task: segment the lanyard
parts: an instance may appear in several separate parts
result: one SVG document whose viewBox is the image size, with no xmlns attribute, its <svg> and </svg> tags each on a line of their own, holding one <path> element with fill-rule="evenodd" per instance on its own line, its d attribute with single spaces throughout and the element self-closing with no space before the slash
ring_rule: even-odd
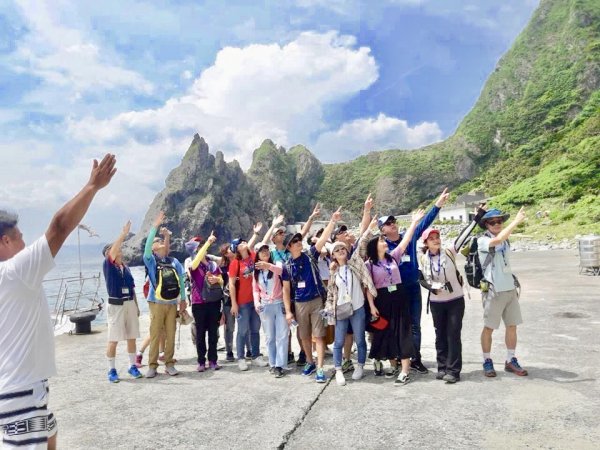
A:
<svg viewBox="0 0 600 450">
<path fill-rule="evenodd" d="M 285 249 L 282 253 L 280 250 L 276 249 L 275 250 L 275 251 L 279 258 L 284 262 L 286 262 L 288 258 L 288 255 Z"/>
<path fill-rule="evenodd" d="M 433 259 L 431 255 L 429 253 L 430 265 L 432 272 L 435 272 L 439 276 L 441 269 L 441 251 L 438 255 L 438 260 L 437 269 L 436 271 L 433 263 Z"/>
<path fill-rule="evenodd" d="M 267 296 L 268 296 L 272 295 L 269 293 L 269 280 L 268 276 L 269 270 L 261 270 L 260 274 L 263 282 L 265 291 Z"/>
<path fill-rule="evenodd" d="M 386 260 L 386 264 L 382 265 L 381 266 L 380 261 L 376 264 L 384 268 L 388 275 L 390 285 L 393 284 L 392 281 L 392 266 L 387 263 L 387 261 Z"/>
<path fill-rule="evenodd" d="M 352 275 L 348 270 L 348 266 L 347 264 L 343 267 L 345 270 L 345 279 L 342 273 L 342 268 L 338 271 L 340 278 L 344 284 L 347 293 L 350 295 L 352 290 L 352 286 L 353 280 Z M 350 280 L 350 284 L 349 286 L 348 280 Z"/>
</svg>

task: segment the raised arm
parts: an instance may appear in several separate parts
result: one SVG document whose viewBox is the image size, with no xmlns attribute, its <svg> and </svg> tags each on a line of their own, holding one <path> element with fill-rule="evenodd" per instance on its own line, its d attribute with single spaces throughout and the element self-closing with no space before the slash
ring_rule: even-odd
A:
<svg viewBox="0 0 600 450">
<path fill-rule="evenodd" d="M 152 255 L 152 248 L 153 242 L 157 232 L 158 228 L 164 220 L 165 216 L 163 211 L 160 211 L 155 219 L 147 237 L 143 257 L 148 260 Z"/>
<path fill-rule="evenodd" d="M 519 211 L 511 223 L 507 226 L 496 236 L 490 240 L 489 246 L 494 247 L 500 244 L 508 239 L 516 227 L 526 219 L 524 208 L 525 207 L 521 207 Z"/>
<path fill-rule="evenodd" d="M 373 205 L 373 198 L 371 197 L 371 193 L 369 193 L 365 201 L 363 209 L 363 214 L 360 226 L 359 236 L 362 236 L 369 226 L 371 219 L 371 212 Z"/>
<path fill-rule="evenodd" d="M 476 210 L 476 214 L 472 221 L 463 229 L 459 235 L 455 240 L 453 245 L 455 252 L 458 252 L 464 244 L 472 232 L 475 227 L 479 222 L 481 218 L 486 212 L 485 203 L 483 203 L 478 206 Z"/>
<path fill-rule="evenodd" d="M 165 247 L 165 254 L 168 256 L 170 252 L 170 246 L 171 234 L 170 229 L 169 231 L 167 227 L 161 227 L 160 229 L 160 233 L 163 238 L 164 243 Z"/>
<path fill-rule="evenodd" d="M 334 212 L 329 222 L 315 245 L 316 250 L 321 253 L 321 251 L 333 231 L 335 227 L 336 222 L 341 221 L 341 206 Z"/>
<path fill-rule="evenodd" d="M 273 233 L 274 229 L 283 223 L 284 219 L 284 215 L 279 215 L 279 216 L 273 219 L 271 227 L 268 230 L 260 243 L 263 244 L 268 243 Z"/>
<path fill-rule="evenodd" d="M 430 227 L 433 222 L 437 216 L 440 210 L 445 204 L 450 194 L 446 187 L 440 195 L 437 200 L 434 206 L 429 210 L 420 223 L 417 224 L 417 228 L 415 229 L 414 236 L 421 236 L 422 232 L 429 227 Z"/>
<path fill-rule="evenodd" d="M 115 165 L 116 161 L 115 156 L 111 154 L 106 154 L 100 163 L 94 159 L 90 177 L 88 181 L 79 193 L 65 204 L 54 216 L 51 221 L 45 234 L 52 256 L 56 255 L 69 235 L 81 221 L 98 191 L 108 185 L 116 171 Z"/>
<path fill-rule="evenodd" d="M 412 214 L 412 221 L 403 238 L 399 245 L 391 253 L 392 257 L 398 261 L 400 257 L 406 250 L 417 228 L 419 223 L 424 216 L 424 209 L 419 209 Z"/>
<path fill-rule="evenodd" d="M 263 225 L 262 222 L 259 222 L 253 226 L 253 234 L 251 238 L 248 242 L 248 251 L 250 252 L 254 250 L 254 246 L 255 244 L 261 229 Z"/>
<path fill-rule="evenodd" d="M 313 210 L 313 211 L 307 220 L 302 229 L 301 232 L 302 237 L 305 238 L 309 231 L 315 218 L 319 216 L 320 214 L 320 205 L 318 202 Z"/>
<path fill-rule="evenodd" d="M 214 235 L 214 231 L 212 231 L 206 242 L 199 251 L 198 251 L 191 264 L 191 269 L 196 270 L 201 262 L 205 257 L 209 247 L 216 241 L 216 237 Z"/>
<path fill-rule="evenodd" d="M 110 259 L 113 261 L 115 261 L 121 249 L 123 243 L 125 239 L 128 235 L 130 231 L 131 225 L 131 221 L 128 220 L 123 228 L 121 233 L 119 236 L 111 246 L 109 251 Z"/>
</svg>

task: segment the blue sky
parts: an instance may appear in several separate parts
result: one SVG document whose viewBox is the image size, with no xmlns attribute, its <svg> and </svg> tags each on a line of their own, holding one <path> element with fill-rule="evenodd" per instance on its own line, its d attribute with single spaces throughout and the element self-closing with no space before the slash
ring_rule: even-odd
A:
<svg viewBox="0 0 600 450">
<path fill-rule="evenodd" d="M 538 0 L 384 0 L 371 3 L 357 0 L 217 1 L 177 1 L 145 2 L 128 0 L 93 2 L 22 0 L 0 4 L 0 142 L 1 168 L 0 205 L 22 213 L 22 227 L 29 240 L 41 232 L 54 211 L 86 181 L 92 159 L 108 151 L 118 155 L 119 172 L 110 188 L 101 193 L 86 219 L 109 241 L 129 217 L 139 225 L 152 198 L 163 188 L 166 175 L 181 159 L 196 131 L 206 138 L 212 151 L 222 150 L 228 159 L 238 159 L 244 168 L 250 164 L 252 151 L 267 137 L 286 148 L 301 142 L 325 162 L 345 161 L 373 150 L 421 147 L 449 136 L 473 105 L 488 75 L 530 18 Z"/>
</svg>

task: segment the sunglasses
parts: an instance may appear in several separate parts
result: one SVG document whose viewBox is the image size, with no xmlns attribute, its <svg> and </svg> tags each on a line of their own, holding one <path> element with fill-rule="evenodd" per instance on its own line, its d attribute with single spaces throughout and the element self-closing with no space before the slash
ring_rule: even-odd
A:
<svg viewBox="0 0 600 450">
<path fill-rule="evenodd" d="M 274 234 L 277 235 L 282 235 L 286 233 L 282 230 L 278 231 Z"/>
<path fill-rule="evenodd" d="M 385 226 L 389 226 L 396 223 L 396 220 L 390 220 L 386 221 L 383 225 Z"/>
<path fill-rule="evenodd" d="M 493 226 L 504 223 L 504 220 L 500 219 L 496 219 L 498 220 L 489 220 L 487 223 L 492 226 Z"/>
<path fill-rule="evenodd" d="M 289 244 L 290 245 L 301 242 L 301 239 L 299 238 L 295 238 L 291 240 Z"/>
</svg>

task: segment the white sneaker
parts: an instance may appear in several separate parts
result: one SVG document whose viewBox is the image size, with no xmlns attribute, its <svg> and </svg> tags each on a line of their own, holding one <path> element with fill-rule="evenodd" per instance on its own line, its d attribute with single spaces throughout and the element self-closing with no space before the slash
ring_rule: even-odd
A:
<svg viewBox="0 0 600 450">
<path fill-rule="evenodd" d="M 156 368 L 149 368 L 147 372 L 145 377 L 148 378 L 153 378 L 157 376 L 157 372 Z"/>
<path fill-rule="evenodd" d="M 252 360 L 252 364 L 253 364 L 259 367 L 265 367 L 269 365 L 269 364 L 262 356 L 258 356 L 258 357 Z"/>
<path fill-rule="evenodd" d="M 364 374 L 364 365 L 358 363 L 352 375 L 352 379 L 355 380 L 359 380 L 363 378 Z"/>
<path fill-rule="evenodd" d="M 179 374 L 178 370 L 173 366 L 168 366 L 167 368 L 166 366 L 165 373 L 166 373 L 171 376 L 175 376 Z"/>
<path fill-rule="evenodd" d="M 248 365 L 244 358 L 238 360 L 238 367 L 240 371 L 247 371 L 248 369 Z"/>
<path fill-rule="evenodd" d="M 335 376 L 337 384 L 340 386 L 342 386 L 346 385 L 346 381 L 342 370 L 337 368 Z"/>
</svg>

